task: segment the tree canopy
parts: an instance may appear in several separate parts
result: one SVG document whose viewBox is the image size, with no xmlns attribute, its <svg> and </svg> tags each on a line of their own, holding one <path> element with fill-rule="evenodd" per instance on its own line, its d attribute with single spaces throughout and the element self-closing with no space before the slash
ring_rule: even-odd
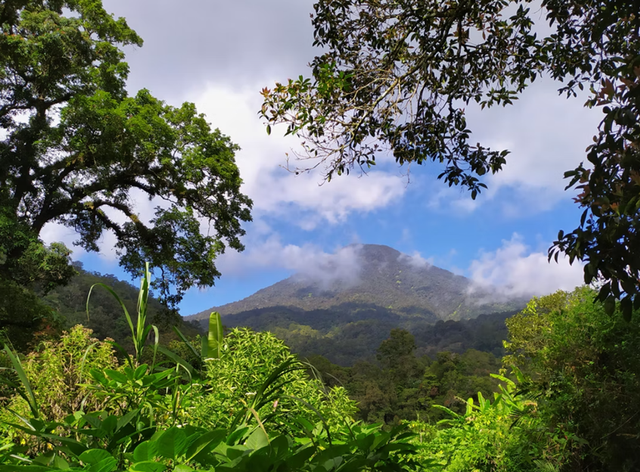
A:
<svg viewBox="0 0 640 472">
<path fill-rule="evenodd" d="M 391 151 L 398 163 L 435 161 L 445 165 L 439 177 L 449 184 L 468 188 L 473 199 L 485 186 L 481 176 L 501 170 L 509 153 L 505 150 L 494 150 L 473 142 L 464 109 L 472 103 L 483 108 L 511 104 L 535 79 L 545 76 L 562 82 L 560 93 L 569 97 L 586 88 L 590 94 L 586 107 L 602 107 L 603 120 L 586 155 L 589 164 L 566 172 L 570 187 L 580 191 L 575 201 L 584 209 L 579 225 L 573 232 L 560 232 L 549 252 L 550 259 L 561 253 L 585 262 L 585 282 L 603 280 L 599 297 L 613 313 L 615 298 L 621 298 L 623 314 L 629 319 L 633 306 L 640 307 L 640 258 L 638 237 L 640 202 L 640 123 L 640 18 L 635 1 L 543 0 L 540 5 L 529 0 L 409 0 L 405 1 L 351 0 L 318 0 L 314 6 L 315 45 L 323 51 L 311 62 L 312 78 L 300 78 L 263 89 L 264 102 L 260 113 L 266 120 L 269 134 L 272 125 L 287 124 L 286 133 L 303 138 L 303 157 L 312 158 L 311 163 L 298 171 L 326 164 L 326 179 L 348 172 L 355 166 L 372 166 L 380 152 Z"/>
<path fill-rule="evenodd" d="M 89 251 L 98 251 L 101 238 L 108 230 L 114 234 L 121 265 L 130 273 L 138 273 L 146 260 L 159 271 L 157 282 L 166 301 L 177 302 L 184 291 L 192 285 L 211 286 L 219 275 L 213 260 L 229 246 L 241 251 L 242 222 L 250 220 L 251 200 L 240 192 L 241 179 L 233 156 L 238 147 L 211 126 L 190 102 L 173 108 L 144 90 L 130 97 L 125 87 L 129 69 L 121 48 L 128 45 L 141 46 L 143 41 L 122 18 L 114 19 L 97 0 L 11 0 L 0 3 L 0 207 L 4 225 L 13 224 L 36 243 L 45 224 L 55 222 L 71 227 L 80 235 L 76 244 Z M 0 264 L 23 257 L 25 245 L 9 240 L 1 241 Z M 135 203 L 150 199 L 155 210 L 142 214 Z"/>
</svg>

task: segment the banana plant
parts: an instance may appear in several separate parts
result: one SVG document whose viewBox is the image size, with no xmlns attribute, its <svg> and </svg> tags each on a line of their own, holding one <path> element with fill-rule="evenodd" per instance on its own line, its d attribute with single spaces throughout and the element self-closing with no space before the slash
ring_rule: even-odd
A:
<svg viewBox="0 0 640 472">
<path fill-rule="evenodd" d="M 223 340 L 223 328 L 221 319 L 221 315 L 217 312 L 211 312 L 209 320 L 209 326 L 207 338 L 202 337 L 202 344 L 201 348 L 202 358 L 204 360 L 211 358 L 219 359 L 221 355 L 222 344 Z"/>
</svg>

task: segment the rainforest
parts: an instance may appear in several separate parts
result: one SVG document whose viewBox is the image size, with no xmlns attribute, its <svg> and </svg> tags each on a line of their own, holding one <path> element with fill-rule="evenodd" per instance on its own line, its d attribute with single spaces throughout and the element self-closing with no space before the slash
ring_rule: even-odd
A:
<svg viewBox="0 0 640 472">
<path fill-rule="evenodd" d="M 140 472 L 559 471 L 640 471 L 640 65 L 640 18 L 635 1 L 480 0 L 320 0 L 283 3 L 248 0 L 244 5 L 141 3 L 100 0 L 7 0 L 0 3 L 0 472 L 41 471 Z M 150 36 L 149 55 L 139 51 L 144 41 L 129 23 Z"/>
</svg>

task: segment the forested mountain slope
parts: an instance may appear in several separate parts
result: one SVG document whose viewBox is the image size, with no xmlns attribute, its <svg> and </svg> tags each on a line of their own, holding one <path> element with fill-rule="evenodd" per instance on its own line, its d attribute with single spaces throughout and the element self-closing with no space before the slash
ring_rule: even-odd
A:
<svg viewBox="0 0 640 472">
<path fill-rule="evenodd" d="M 431 355 L 444 350 L 463 353 L 466 349 L 473 348 L 502 355 L 502 340 L 506 335 L 504 320 L 524 306 L 527 300 L 505 296 L 492 287 L 476 287 L 471 280 L 431 265 L 418 257 L 411 257 L 387 246 L 375 245 L 351 245 L 337 252 L 324 266 L 291 276 L 240 301 L 207 310 L 187 318 L 200 321 L 205 328 L 210 312 L 217 311 L 223 315 L 224 324 L 229 327 L 247 326 L 260 331 L 271 331 L 286 342 L 300 356 L 321 355 L 340 365 L 351 365 L 360 360 L 371 359 L 375 354 L 375 350 L 394 328 L 406 329 L 416 337 L 417 353 Z"/>
<path fill-rule="evenodd" d="M 79 323 L 93 330 L 93 335 L 100 339 L 111 338 L 126 347 L 130 341 L 130 329 L 120 303 L 103 287 L 97 286 L 92 290 L 87 313 L 87 297 L 92 286 L 101 283 L 111 287 L 123 301 L 135 324 L 139 288 L 112 275 L 82 270 L 82 264 L 75 261 L 74 265 L 78 273 L 66 286 L 60 286 L 43 296 L 42 300 L 54 310 L 60 328 L 68 329 Z M 193 334 L 197 332 L 194 327 L 184 322 L 177 312 L 169 310 L 151 295 L 148 304 L 148 321 L 160 328 L 162 342 L 166 342 L 175 337 L 171 326 L 178 326 L 186 334 Z"/>
</svg>

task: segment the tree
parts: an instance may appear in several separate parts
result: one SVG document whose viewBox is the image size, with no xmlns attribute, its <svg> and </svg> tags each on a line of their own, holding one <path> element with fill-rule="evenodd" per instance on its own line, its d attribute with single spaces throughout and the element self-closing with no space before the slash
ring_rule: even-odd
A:
<svg viewBox="0 0 640 472">
<path fill-rule="evenodd" d="M 503 359 L 506 366 L 515 367 L 524 372 L 527 380 L 520 387 L 538 401 L 538 417 L 545 421 L 547 430 L 566 440 L 565 452 L 567 463 L 563 470 L 591 470 L 614 471 L 637 470 L 640 465 L 640 447 L 637 440 L 640 421 L 638 407 L 640 387 L 640 324 L 623 322 L 622 316 L 607 315 L 602 303 L 594 302 L 595 292 L 584 287 L 570 293 L 560 292 L 531 301 L 523 312 L 508 320 L 509 340 L 505 346 L 510 354 Z"/>
<path fill-rule="evenodd" d="M 37 242 L 45 223 L 59 222 L 76 230 L 80 239 L 75 243 L 89 251 L 98 251 L 100 238 L 107 231 L 114 233 L 121 265 L 132 274 L 138 273 L 146 260 L 160 271 L 156 280 L 166 301 L 177 302 L 191 285 L 211 286 L 219 275 L 213 260 L 228 247 L 243 250 L 240 238 L 244 233 L 240 223 L 250 220 L 251 200 L 240 192 L 241 181 L 233 154 L 239 148 L 217 130 L 212 130 L 203 115 L 198 114 L 193 103 L 174 108 L 153 97 L 146 89 L 130 97 L 125 88 L 128 70 L 121 47 L 128 45 L 142 46 L 142 41 L 122 18 L 115 19 L 105 11 L 99 0 L 7 0 L 0 5 L 0 199 L 3 218 L 30 233 L 28 238 Z M 24 247 L 1 242 L 3 260 L 17 260 L 24 256 Z M 153 214 L 138 214 L 135 201 L 146 197 L 156 204 Z"/>
<path fill-rule="evenodd" d="M 598 299 L 606 301 L 610 313 L 620 297 L 624 316 L 629 319 L 633 307 L 640 308 L 640 238 L 640 150 L 640 17 L 635 0 L 544 0 L 532 10 L 530 0 L 408 0 L 404 1 L 368 0 L 318 0 L 314 7 L 315 45 L 324 51 L 311 62 L 313 80 L 301 77 L 262 91 L 265 100 L 260 113 L 267 121 L 267 133 L 274 124 L 287 124 L 286 134 L 303 137 L 303 156 L 314 160 L 307 168 L 325 164 L 327 180 L 357 166 L 372 167 L 378 154 L 389 149 L 399 163 L 436 161 L 445 165 L 440 177 L 448 184 L 465 186 L 474 198 L 486 185 L 479 179 L 488 172 L 499 172 L 506 161 L 507 151 L 490 149 L 471 141 L 471 130 L 467 129 L 465 109 L 470 103 L 485 107 L 510 104 L 537 78 L 546 75 L 563 83 L 560 92 L 570 98 L 586 87 L 591 94 L 586 107 L 601 106 L 605 115 L 587 155 L 590 167 L 581 166 L 564 174 L 571 179 L 568 187 L 581 190 L 575 201 L 584 209 L 578 228 L 568 234 L 561 231 L 549 252 L 550 260 L 562 252 L 585 263 L 585 283 L 598 279 L 604 281 Z M 538 36 L 533 27 L 542 22 L 546 36 Z"/>
<path fill-rule="evenodd" d="M 45 293 L 55 287 L 65 283 L 77 273 L 69 263 L 69 250 L 61 244 L 55 243 L 46 248 L 27 226 L 17 221 L 15 216 L 0 207 L 0 294 L 0 340 L 9 339 L 14 347 L 23 350 L 32 342 L 35 333 L 59 328 L 61 320 L 57 319 L 50 308 L 34 292 Z"/>
<path fill-rule="evenodd" d="M 376 358 L 384 368 L 390 370 L 393 378 L 400 380 L 406 380 L 406 378 L 411 372 L 417 362 L 414 354 L 416 347 L 414 336 L 409 332 L 400 328 L 396 328 L 391 330 L 389 337 L 381 343 L 377 350 Z"/>
</svg>

